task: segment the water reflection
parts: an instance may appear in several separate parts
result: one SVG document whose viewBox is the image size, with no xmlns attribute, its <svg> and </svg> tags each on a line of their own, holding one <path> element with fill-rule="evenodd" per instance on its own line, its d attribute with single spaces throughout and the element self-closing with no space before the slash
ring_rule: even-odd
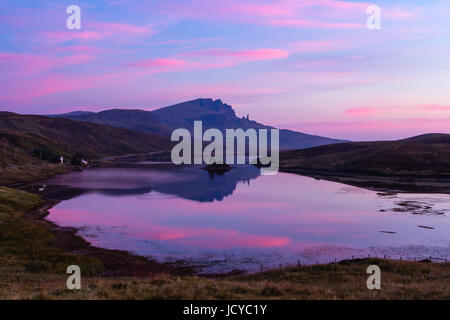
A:
<svg viewBox="0 0 450 320">
<path fill-rule="evenodd" d="M 80 172 L 74 172 L 53 177 L 39 183 L 48 185 L 48 195 L 53 198 L 61 200 L 67 200 L 88 193 L 97 193 L 105 195 L 118 196 L 140 195 L 149 193 L 153 190 L 162 193 L 200 202 L 206 202 L 221 201 L 234 192 L 238 183 L 250 184 L 250 181 L 258 177 L 260 173 L 259 169 L 253 166 L 238 166 L 225 173 L 217 174 L 209 172 L 198 167 L 170 168 L 166 167 L 154 169 L 150 168 L 114 168 L 90 169 Z M 57 184 L 58 188 L 51 188 Z"/>
<path fill-rule="evenodd" d="M 79 234 L 95 245 L 107 248 L 126 250 L 165 261 L 184 260 L 187 264 L 197 266 L 200 272 L 221 272 L 236 269 L 259 270 L 261 264 L 266 268 L 283 263 L 296 263 L 298 259 L 304 263 L 327 262 L 339 259 L 378 254 L 406 258 L 450 258 L 450 196 L 435 194 L 385 194 L 332 182 L 295 175 L 280 173 L 274 176 L 259 176 L 259 169 L 244 165 L 220 175 L 211 176 L 208 172 L 198 168 L 139 168 L 95 169 L 62 175 L 45 181 L 49 192 L 66 199 L 50 210 L 49 219 L 60 225 L 80 228 Z"/>
</svg>

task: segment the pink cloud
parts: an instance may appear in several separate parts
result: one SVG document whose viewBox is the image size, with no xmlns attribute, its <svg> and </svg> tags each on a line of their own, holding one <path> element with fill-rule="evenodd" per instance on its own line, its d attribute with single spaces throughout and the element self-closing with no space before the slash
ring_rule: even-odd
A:
<svg viewBox="0 0 450 320">
<path fill-rule="evenodd" d="M 75 31 L 71 32 L 64 31 L 62 32 L 47 32 L 43 34 L 45 41 L 51 44 L 63 43 L 68 41 L 77 40 L 86 42 L 87 41 L 95 41 L 103 39 L 107 35 L 96 31 L 83 31 L 79 32 Z"/>
<path fill-rule="evenodd" d="M 0 52 L 0 62 L 4 63 L 6 71 L 12 76 L 30 76 L 46 71 L 65 66 L 82 64 L 92 60 L 96 57 L 90 54 L 80 54 L 60 56 L 53 56 L 48 54 L 44 54 L 16 53 Z"/>
<path fill-rule="evenodd" d="M 273 16 L 285 16 L 293 13 L 293 6 L 287 2 L 283 1 L 285 5 L 280 5 L 280 2 L 268 2 L 264 3 L 256 1 L 220 0 L 213 1 L 197 0 L 186 2 L 181 7 L 178 2 L 172 1 L 167 1 L 160 5 L 158 9 L 162 12 L 175 17 L 182 18 L 209 19 L 221 19 L 246 20 L 250 17 L 256 17 L 261 18 Z"/>
<path fill-rule="evenodd" d="M 368 140 L 386 140 L 401 139 L 431 132 L 444 133 L 450 133 L 450 118 L 433 119 L 423 118 L 413 118 L 409 119 L 375 119 L 356 121 L 347 121 L 343 120 L 339 121 L 312 122 L 289 124 L 285 123 L 278 126 L 313 134 L 319 134 L 344 139 L 348 139 L 357 141 Z"/>
<path fill-rule="evenodd" d="M 83 53 L 63 56 L 43 55 L 0 53 L 0 60 L 8 60 L 8 65 L 12 68 L 9 73 L 16 76 L 24 76 L 28 78 L 9 82 L 4 84 L 4 89 L 9 93 L 2 98 L 7 103 L 27 103 L 37 98 L 67 92 L 120 84 L 139 79 L 146 75 L 163 72 L 201 70 L 231 66 L 241 62 L 258 61 L 262 59 L 275 59 L 287 56 L 288 53 L 281 50 L 262 49 L 258 50 L 230 51 L 224 50 L 218 51 L 214 50 L 205 54 L 209 54 L 219 59 L 219 61 L 201 62 L 173 58 L 165 59 L 152 59 L 142 60 L 125 64 L 127 66 L 139 69 L 138 71 L 123 70 L 119 69 L 111 70 L 107 73 L 76 75 L 60 73 L 40 74 L 62 67 L 81 64 L 93 60 L 95 56 Z M 215 92 L 215 96 L 222 96 L 225 90 L 229 95 L 235 95 L 237 91 L 239 95 L 272 94 L 280 90 L 256 89 L 241 90 L 235 87 L 226 89 L 220 86 L 214 85 L 209 87 L 202 85 L 197 91 L 199 96 L 208 91 Z M 73 46 L 81 51 L 96 51 L 95 47 L 85 46 Z M 60 51 L 60 47 L 55 51 Z"/>
<path fill-rule="evenodd" d="M 444 106 L 432 104 L 423 105 L 412 107 L 393 106 L 389 107 L 365 107 L 351 108 L 346 110 L 345 114 L 353 117 L 376 116 L 385 116 L 394 115 L 399 112 L 404 114 L 406 113 L 411 114 L 423 112 L 435 111 L 439 111 L 450 112 L 450 106 Z"/>
<path fill-rule="evenodd" d="M 216 49 L 212 49 L 206 50 L 182 54 L 180 56 L 193 58 L 200 57 L 211 57 L 213 60 L 208 61 L 204 59 L 197 61 L 173 58 L 166 58 L 146 59 L 134 62 L 125 63 L 124 65 L 127 66 L 135 67 L 152 70 L 152 72 L 165 72 L 197 70 L 202 70 L 235 66 L 238 63 L 252 62 L 279 59 L 284 59 L 289 57 L 289 52 L 284 50 L 274 49 L 239 50 Z"/>
<path fill-rule="evenodd" d="M 361 23 L 343 22 L 337 22 L 315 21 L 306 20 L 292 19 L 284 19 L 282 20 L 272 20 L 268 21 L 269 26 L 270 25 L 282 27 L 289 27 L 312 28 L 316 28 L 337 29 L 361 29 L 365 28 L 365 25 Z"/>
<path fill-rule="evenodd" d="M 83 42 L 97 41 L 102 40 L 108 37 L 118 37 L 122 39 L 128 39 L 133 36 L 151 35 L 155 32 L 148 26 L 137 26 L 123 23 L 105 22 L 91 22 L 86 24 L 86 26 L 82 28 L 82 31 L 78 31 L 74 30 L 69 32 L 68 31 L 52 32 L 45 32 L 43 35 L 45 41 L 51 44 L 63 43 L 69 41 L 75 40 Z"/>
<path fill-rule="evenodd" d="M 159 45 L 185 45 L 189 48 L 191 48 L 203 43 L 219 40 L 222 39 L 219 37 L 213 37 L 209 38 L 198 38 L 178 39 L 172 39 L 160 41 L 149 42 L 148 44 L 161 46 Z"/>
<path fill-rule="evenodd" d="M 23 80 L 18 83 L 5 84 L 8 89 L 8 95 L 3 98 L 10 103 L 26 103 L 40 97 L 58 93 L 81 89 L 89 87 L 86 83 L 78 82 L 74 79 L 71 79 L 63 75 L 55 74 L 46 76 L 38 78 L 40 79 Z"/>
<path fill-rule="evenodd" d="M 92 53 L 90 54 L 99 53 L 103 53 L 108 51 L 112 51 L 112 50 L 100 48 L 98 47 L 87 45 L 74 45 L 72 46 L 64 46 L 56 47 L 55 46 L 54 51 L 60 53 L 60 52 L 69 53 Z"/>
<path fill-rule="evenodd" d="M 156 59 L 150 59 L 142 60 L 135 62 L 125 64 L 125 65 L 143 68 L 153 68 L 162 70 L 173 71 L 184 69 L 188 66 L 189 66 L 189 63 L 183 60 L 175 59 L 166 59 L 158 58 Z"/>
<path fill-rule="evenodd" d="M 250 0 L 246 1 L 234 0 L 217 0 L 213 1 L 195 0 L 180 6 L 178 2 L 167 1 L 158 8 L 162 12 L 179 19 L 224 20 L 272 26 L 303 28 L 357 29 L 365 27 L 366 9 L 372 3 L 329 0 L 304 0 L 300 1 L 284 0 L 264 1 Z M 383 13 L 386 19 L 402 19 L 415 17 L 416 14 L 405 10 L 399 6 L 387 8 L 383 8 Z"/>
<path fill-rule="evenodd" d="M 390 111 L 390 109 L 382 108 L 361 107 L 356 108 L 347 109 L 344 114 L 351 116 L 366 116 L 383 113 L 384 112 L 387 110 L 388 111 Z"/>
<path fill-rule="evenodd" d="M 397 7 L 387 9 L 382 11 L 383 17 L 390 20 L 410 19 L 414 18 L 418 16 L 418 12 L 417 9 L 414 9 L 414 12 L 404 10 L 397 6 Z"/>
<path fill-rule="evenodd" d="M 141 78 L 144 75 L 150 73 L 145 71 L 125 72 L 116 71 L 108 73 L 101 74 L 72 76 L 61 73 L 53 73 L 28 79 L 8 82 L 3 84 L 3 87 L 8 94 L 2 98 L 9 103 L 27 103 L 37 98 L 55 94 L 67 92 L 107 86 L 121 84 Z"/>
<path fill-rule="evenodd" d="M 147 26 L 137 26 L 129 24 L 112 22 L 93 22 L 87 25 L 89 26 L 87 27 L 99 30 L 104 33 L 108 35 L 121 34 L 133 35 L 152 34 L 153 30 Z"/>
<path fill-rule="evenodd" d="M 168 58 L 157 58 L 155 59 L 146 59 L 133 62 L 125 63 L 124 66 L 134 67 L 147 70 L 148 73 L 174 72 L 178 72 L 196 70 L 203 70 L 219 68 L 230 66 L 225 63 L 215 63 L 197 62 L 178 59 Z"/>
<path fill-rule="evenodd" d="M 328 52 L 341 50 L 350 48 L 352 44 L 342 41 L 333 40 L 323 41 L 318 40 L 316 41 L 302 41 L 294 42 L 289 45 L 290 51 L 293 53 L 305 53 L 324 52 Z"/>
<path fill-rule="evenodd" d="M 419 108 L 421 108 L 425 110 L 440 111 L 450 111 L 450 106 L 443 106 L 434 104 L 430 104 L 428 105 L 424 105 Z"/>
<path fill-rule="evenodd" d="M 245 62 L 258 61 L 280 59 L 284 59 L 288 58 L 290 54 L 287 51 L 278 49 L 266 49 L 244 50 L 239 50 L 217 49 L 211 49 L 207 50 L 199 51 L 191 53 L 185 55 L 190 56 L 201 56 L 224 57 L 228 57 L 232 58 L 237 62 Z"/>
</svg>

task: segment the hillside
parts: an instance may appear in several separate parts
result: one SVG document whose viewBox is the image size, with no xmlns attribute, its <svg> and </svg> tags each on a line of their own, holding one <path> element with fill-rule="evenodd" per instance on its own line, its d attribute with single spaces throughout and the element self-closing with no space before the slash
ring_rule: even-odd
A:
<svg viewBox="0 0 450 320">
<path fill-rule="evenodd" d="M 300 150 L 285 151 L 280 154 L 280 167 L 283 171 L 300 172 L 306 173 L 311 172 L 337 174 L 354 174 L 388 176 L 443 177 L 450 178 L 450 134 L 428 134 L 407 139 L 395 141 L 342 143 Z"/>
<path fill-rule="evenodd" d="M 56 115 L 56 117 L 65 118 L 77 121 L 81 121 L 95 123 L 124 128 L 147 133 L 169 136 L 171 131 L 166 127 L 160 124 L 153 115 L 149 112 L 141 110 L 129 110 L 113 109 L 96 113 L 90 112 L 77 112 L 77 111 L 66 114 Z"/>
<path fill-rule="evenodd" d="M 268 129 L 274 128 L 246 118 L 238 118 L 233 108 L 229 105 L 224 103 L 220 100 L 206 99 L 197 99 L 158 109 L 150 112 L 141 110 L 108 110 L 97 113 L 91 113 L 56 115 L 56 117 L 63 117 L 78 121 L 85 121 L 99 123 L 141 131 L 159 134 L 169 136 L 172 130 L 179 128 L 186 128 L 192 132 L 194 120 L 199 120 L 203 121 L 204 129 L 213 128 L 217 128 L 221 130 L 230 129 L 241 128 L 245 130 L 251 128 L 257 129 L 264 128 Z M 298 149 L 340 142 L 343 141 L 287 130 L 280 130 L 280 149 Z"/>
<path fill-rule="evenodd" d="M 78 122 L 67 119 L 43 116 L 23 115 L 7 112 L 0 112 L 0 166 L 6 166 L 40 162 L 40 158 L 52 162 L 61 156 L 70 159 L 77 153 L 81 153 L 88 159 L 93 159 L 110 156 L 150 152 L 169 148 L 169 142 L 167 138 L 135 131 L 98 124 L 83 122 Z"/>
</svg>

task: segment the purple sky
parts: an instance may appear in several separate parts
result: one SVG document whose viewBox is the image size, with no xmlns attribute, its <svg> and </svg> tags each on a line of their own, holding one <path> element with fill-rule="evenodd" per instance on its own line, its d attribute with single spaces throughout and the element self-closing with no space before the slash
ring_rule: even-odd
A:
<svg viewBox="0 0 450 320">
<path fill-rule="evenodd" d="M 96 111 L 113 108 L 139 108 L 148 110 L 201 97 L 219 98 L 234 107 L 239 116 L 250 114 L 251 118 L 263 123 L 310 133 L 355 140 L 392 139 L 430 132 L 450 132 L 450 58 L 450 2 L 446 0 L 407 0 L 374 2 L 381 8 L 382 30 L 367 30 L 366 25 L 368 3 L 356 1 L 310 0 L 189 0 L 157 0 L 23 1 L 0 0 L 0 109 L 21 113 L 49 114 L 79 110 Z M 67 30 L 66 25 L 66 8 L 73 3 L 81 7 L 82 30 Z"/>
</svg>

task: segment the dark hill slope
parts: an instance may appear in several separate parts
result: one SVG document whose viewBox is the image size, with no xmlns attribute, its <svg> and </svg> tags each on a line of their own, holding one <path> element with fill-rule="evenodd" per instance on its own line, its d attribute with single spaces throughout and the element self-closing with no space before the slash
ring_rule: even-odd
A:
<svg viewBox="0 0 450 320">
<path fill-rule="evenodd" d="M 341 174 L 358 174 L 388 176 L 425 176 L 450 177 L 450 134 L 428 134 L 407 139 L 395 141 L 342 143 L 306 149 L 288 151 L 280 153 L 280 166 L 283 171 L 314 172 L 321 172 Z"/>
<path fill-rule="evenodd" d="M 166 127 L 160 124 L 151 113 L 143 110 L 129 110 L 113 109 L 95 113 L 83 113 L 73 112 L 68 114 L 56 115 L 58 117 L 66 118 L 77 121 L 81 121 L 101 124 L 129 129 L 137 131 L 168 136 L 170 134 L 170 130 Z"/>
<path fill-rule="evenodd" d="M 79 122 L 61 118 L 29 115 L 22 115 L 6 112 L 0 112 L 0 162 L 2 166 L 14 164 L 22 164 L 39 159 L 41 154 L 69 158 L 78 153 L 82 153 L 88 158 L 96 158 L 137 153 L 142 153 L 168 149 L 170 144 L 166 137 L 148 134 L 131 130 L 84 122 Z M 35 157 L 31 156 L 35 150 Z"/>
</svg>

